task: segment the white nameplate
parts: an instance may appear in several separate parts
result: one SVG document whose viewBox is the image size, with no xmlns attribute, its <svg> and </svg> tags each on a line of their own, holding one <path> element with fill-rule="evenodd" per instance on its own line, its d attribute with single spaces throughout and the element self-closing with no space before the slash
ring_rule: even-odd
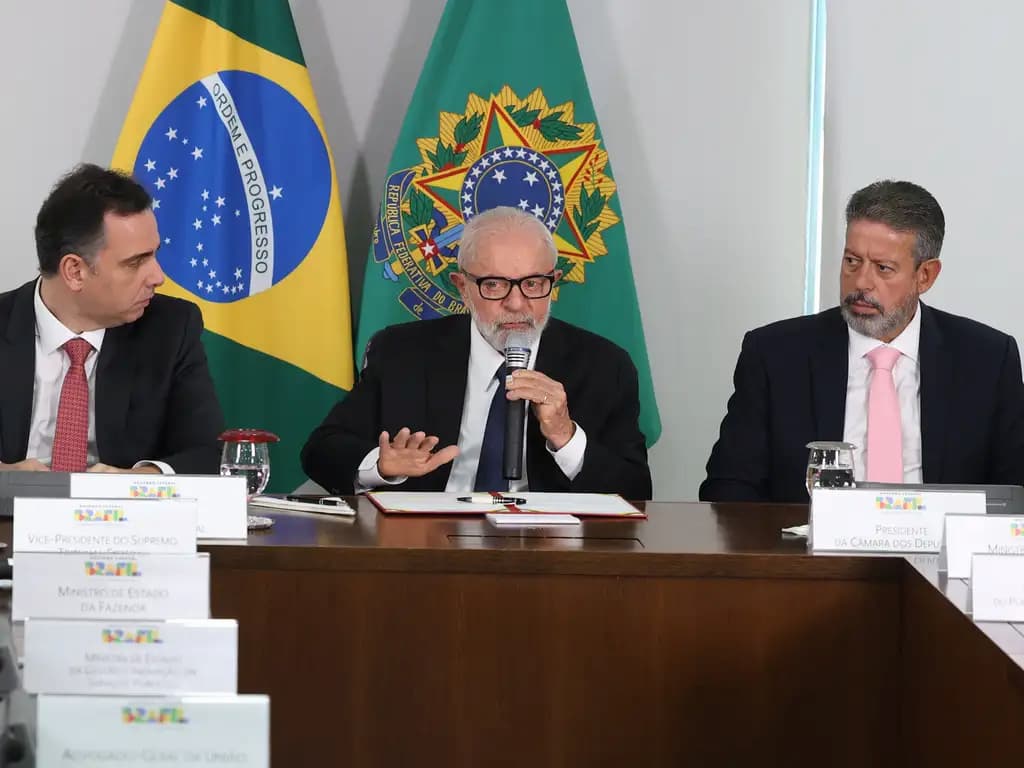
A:
<svg viewBox="0 0 1024 768">
<path fill-rule="evenodd" d="M 969 609 L 974 621 L 993 621 L 1024 622 L 1024 556 L 1018 555 L 988 554 L 973 554 L 970 581 Z"/>
<path fill-rule="evenodd" d="M 221 539 L 247 539 L 247 485 L 244 477 L 84 473 L 70 475 L 70 495 L 74 498 L 99 498 L 166 499 L 171 498 L 194 499 L 198 503 L 197 532 L 198 538 Z"/>
<path fill-rule="evenodd" d="M 984 491 L 956 492 L 920 491 L 895 492 L 872 489 L 835 489 L 815 488 L 812 495 L 811 512 L 810 545 L 812 551 L 915 552 L 934 553 L 940 552 L 943 533 L 943 518 L 947 513 L 984 514 L 986 510 Z"/>
<path fill-rule="evenodd" d="M 14 500 L 13 546 L 14 552 L 117 552 L 183 554 L 196 553 L 196 502 L 191 500 L 66 499 L 21 497 Z"/>
<path fill-rule="evenodd" d="M 244 766 L 248 768 L 269 768 L 269 697 L 262 695 L 155 698 L 95 697 L 45 695 L 38 697 L 36 763 L 40 766 L 97 766 L 127 768 L 173 765 L 210 766 Z"/>
<path fill-rule="evenodd" d="M 1024 555 L 1024 517 L 998 514 L 974 515 L 951 514 L 945 518 L 945 532 L 940 569 L 947 573 L 947 578 L 967 579 L 971 574 L 971 556 L 976 553 L 993 554 L 1011 554 Z"/>
<path fill-rule="evenodd" d="M 30 619 L 25 622 L 23 686 L 29 693 L 143 695 L 231 694 L 237 693 L 237 622 L 232 620 L 169 621 L 165 622 L 113 622 Z"/>
<path fill-rule="evenodd" d="M 177 555 L 63 554 L 18 552 L 13 556 L 12 619 L 17 622 L 28 618 L 51 618 L 152 620 L 167 619 L 209 619 L 209 554 Z"/>
</svg>

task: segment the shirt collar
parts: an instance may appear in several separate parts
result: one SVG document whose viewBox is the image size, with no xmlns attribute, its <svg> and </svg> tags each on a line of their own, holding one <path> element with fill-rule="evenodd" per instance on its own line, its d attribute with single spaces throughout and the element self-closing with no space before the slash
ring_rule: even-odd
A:
<svg viewBox="0 0 1024 768">
<path fill-rule="evenodd" d="M 41 278 L 37 280 L 34 297 L 34 304 L 36 323 L 36 333 L 43 355 L 48 355 L 58 350 L 68 341 L 79 336 L 89 342 L 98 356 L 105 334 L 105 329 L 98 329 L 77 334 L 73 332 L 60 322 L 43 301 L 41 297 Z"/>
<path fill-rule="evenodd" d="M 481 389 L 487 389 L 499 366 L 505 361 L 504 354 L 495 349 L 483 336 L 480 332 L 475 322 L 471 317 L 471 340 L 469 366 L 469 386 L 476 386 Z M 528 369 L 533 370 L 535 365 L 540 342 L 539 336 L 530 343 L 531 352 Z"/>
<path fill-rule="evenodd" d="M 897 349 L 902 355 L 907 357 L 916 363 L 918 359 L 921 322 L 921 306 L 919 301 L 911 320 L 906 327 L 893 341 L 886 344 L 874 338 L 866 336 L 856 331 L 848 325 L 850 355 L 851 359 L 860 359 L 879 346 L 888 346 Z"/>
</svg>

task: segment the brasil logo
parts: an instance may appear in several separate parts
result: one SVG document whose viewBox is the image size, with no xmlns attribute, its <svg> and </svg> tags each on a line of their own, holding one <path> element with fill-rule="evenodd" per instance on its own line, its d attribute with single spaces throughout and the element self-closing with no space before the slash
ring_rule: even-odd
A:
<svg viewBox="0 0 1024 768">
<path fill-rule="evenodd" d="M 561 287 L 584 284 L 587 269 L 608 252 L 601 233 L 621 221 L 608 204 L 617 187 L 609 172 L 607 152 L 601 148 L 594 123 L 574 123 L 572 102 L 551 107 L 539 88 L 522 100 L 506 85 L 497 94 L 486 97 L 470 94 L 464 114 L 442 113 L 439 117 L 439 136 L 416 140 L 422 163 L 389 175 L 373 238 L 373 257 L 384 279 L 400 286 L 398 301 L 416 318 L 428 319 L 466 311 L 449 274 L 455 269 L 463 225 L 478 213 L 497 206 L 514 206 L 539 218 L 552 234 L 559 254 L 556 268 L 563 271 Z M 559 287 L 551 295 L 557 301 Z"/>
<path fill-rule="evenodd" d="M 121 710 L 121 721 L 125 724 L 186 724 L 190 721 L 186 716 L 184 708 L 179 706 L 171 707 L 155 707 L 147 706 L 143 707 L 123 706 Z"/>
<path fill-rule="evenodd" d="M 126 512 L 123 508 L 102 508 L 80 507 L 73 510 L 73 518 L 75 522 L 117 522 L 121 523 L 129 521 Z"/>
<path fill-rule="evenodd" d="M 132 171 L 150 192 L 162 239 L 157 258 L 168 277 L 196 297 L 212 302 L 232 303 L 269 289 L 296 270 L 320 235 L 332 193 L 331 165 L 323 138 L 310 113 L 292 94 L 271 80 L 251 72 L 228 70 L 209 74 L 182 91 L 161 112 L 145 134 Z"/>
<path fill-rule="evenodd" d="M 139 577 L 143 575 L 138 562 L 134 560 L 115 561 L 97 560 L 86 560 L 84 566 L 86 576 L 113 577 Z"/>
<path fill-rule="evenodd" d="M 112 628 L 102 628 L 101 633 L 101 639 L 104 644 L 163 644 L 158 628 L 142 628 L 134 629 Z"/>
</svg>

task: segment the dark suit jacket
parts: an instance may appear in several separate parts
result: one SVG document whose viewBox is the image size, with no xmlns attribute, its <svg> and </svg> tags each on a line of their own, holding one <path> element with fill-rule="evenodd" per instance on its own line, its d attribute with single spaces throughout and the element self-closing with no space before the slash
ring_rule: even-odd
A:
<svg viewBox="0 0 1024 768">
<path fill-rule="evenodd" d="M 441 448 L 458 443 L 467 377 L 470 345 L 470 318 L 464 314 L 439 319 L 392 326 L 375 335 L 368 347 L 364 369 L 353 391 L 333 408 L 321 425 L 312 433 L 302 452 L 302 465 L 309 477 L 334 493 L 351 493 L 359 463 L 377 444 L 382 429 L 393 435 L 403 426 L 439 436 Z M 639 401 L 636 370 L 626 352 L 606 339 L 552 318 L 542 337 L 535 369 L 564 384 L 571 418 L 586 431 L 587 445 L 582 469 L 571 483 L 548 452 L 532 411 L 527 420 L 526 472 L 531 490 L 613 492 L 638 501 L 652 496 L 644 435 L 638 428 Z M 398 487 L 408 490 L 444 491 L 452 467 L 450 462 L 424 477 L 411 478 Z"/>
<path fill-rule="evenodd" d="M 218 437 L 223 427 L 223 418 L 210 375 L 200 337 L 203 325 L 198 307 L 186 301 L 157 294 L 138 321 L 106 330 L 95 371 L 95 429 L 99 462 L 119 467 L 130 467 L 140 460 L 163 460 L 179 473 L 218 473 L 220 460 Z M 35 360 L 34 280 L 0 296 L 0 356 L 5 372 L 0 378 L 0 461 L 10 464 L 25 459 L 28 445 L 33 397 Z"/>
<path fill-rule="evenodd" d="M 807 502 L 805 483 L 808 441 L 843 438 L 848 367 L 848 331 L 838 307 L 816 315 L 786 320 L 751 331 L 745 337 L 735 371 L 734 390 L 699 493 L 701 500 L 736 501 Z M 919 356 L 923 479 L 925 483 L 1024 484 L 1024 388 L 1018 347 L 1012 337 L 968 319 L 922 305 Z"/>
</svg>

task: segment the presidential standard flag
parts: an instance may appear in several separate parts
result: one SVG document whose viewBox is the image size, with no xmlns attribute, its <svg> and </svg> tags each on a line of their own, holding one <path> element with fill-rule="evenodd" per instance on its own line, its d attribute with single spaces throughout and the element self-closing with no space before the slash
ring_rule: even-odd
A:
<svg viewBox="0 0 1024 768">
<path fill-rule="evenodd" d="M 168 0 L 115 152 L 113 165 L 130 171 L 151 191 L 162 240 L 157 256 L 167 278 L 161 292 L 198 302 L 206 322 L 205 347 L 228 426 L 265 428 L 278 434 L 283 442 L 271 449 L 271 488 L 288 491 L 304 481 L 297 456 L 307 436 L 353 382 L 349 295 L 342 215 L 332 159 L 287 0 Z"/>
</svg>

